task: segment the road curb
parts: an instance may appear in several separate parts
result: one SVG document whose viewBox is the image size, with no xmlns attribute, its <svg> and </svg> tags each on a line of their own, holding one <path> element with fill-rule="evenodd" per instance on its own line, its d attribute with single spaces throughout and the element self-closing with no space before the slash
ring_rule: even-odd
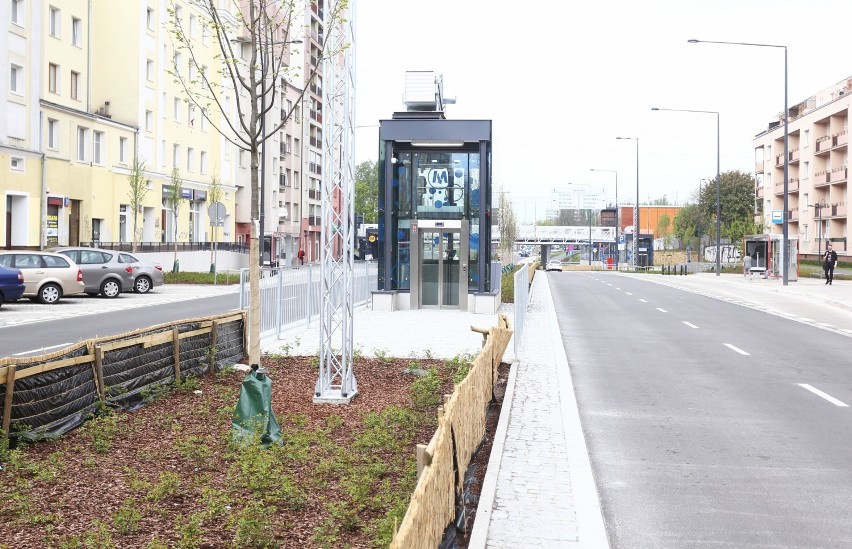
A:
<svg viewBox="0 0 852 549">
<path fill-rule="evenodd" d="M 486 549 L 487 536 L 496 495 L 498 477 L 510 420 L 512 404 L 517 377 L 518 361 L 517 356 L 512 362 L 496 431 L 487 467 L 486 475 L 484 479 L 474 522 L 467 549 Z"/>
</svg>

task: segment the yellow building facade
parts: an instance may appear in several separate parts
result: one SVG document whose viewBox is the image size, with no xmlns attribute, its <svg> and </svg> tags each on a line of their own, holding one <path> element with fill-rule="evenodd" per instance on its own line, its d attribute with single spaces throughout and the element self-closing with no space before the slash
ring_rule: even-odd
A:
<svg viewBox="0 0 852 549">
<path fill-rule="evenodd" d="M 26 0 L 11 0 L 12 11 L 9 20 L 0 21 L 0 32 L 8 44 L 0 58 L 9 68 L 3 77 L 9 79 L 0 126 L 0 208 L 5 213 L 0 224 L 0 248 L 31 248 L 88 243 L 127 243 L 133 240 L 134 213 L 131 207 L 129 175 L 136 159 L 144 162 L 145 195 L 136 214 L 138 242 L 206 242 L 213 239 L 208 211 L 215 180 L 228 215 L 216 236 L 219 241 L 234 241 L 236 182 L 235 148 L 214 129 L 222 116 L 212 108 L 207 119 L 201 108 L 190 101 L 172 72 L 176 70 L 188 78 L 196 77 L 187 53 L 176 50 L 169 34 L 171 16 L 179 17 L 194 38 L 193 51 L 201 64 L 216 72 L 215 46 L 204 31 L 200 15 L 186 2 L 177 2 L 174 15 L 166 10 L 167 3 L 143 0 L 99 2 L 64 0 L 56 5 Z M 170 180 L 176 167 L 182 179 L 181 203 L 175 216 Z"/>
</svg>

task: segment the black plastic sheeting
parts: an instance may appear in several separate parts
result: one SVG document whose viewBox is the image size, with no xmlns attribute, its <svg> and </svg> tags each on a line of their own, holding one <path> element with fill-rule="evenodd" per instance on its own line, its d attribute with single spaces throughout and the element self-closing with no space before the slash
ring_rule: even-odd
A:
<svg viewBox="0 0 852 549">
<path fill-rule="evenodd" d="M 60 436 L 77 427 L 89 418 L 100 406 L 93 363 L 86 363 L 61 368 L 15 380 L 10 433 L 12 440 L 34 440 Z M 143 406 L 146 392 L 156 390 L 156 386 L 174 382 L 174 343 L 170 340 L 147 348 L 142 344 L 103 351 L 102 363 L 106 405 L 119 409 L 130 410 Z M 198 377 L 210 372 L 211 358 L 210 353 L 211 333 L 206 333 L 181 339 L 179 350 L 181 378 Z M 239 361 L 244 356 L 242 319 L 217 325 L 217 336 L 214 367 L 217 372 Z M 86 355 L 89 349 L 84 345 L 80 345 L 61 355 L 53 356 L 48 360 L 18 366 L 17 373 L 57 361 Z M 180 333 L 198 330 L 201 321 L 181 324 L 176 326 Z M 172 326 L 161 326 L 145 335 L 172 332 Z M 0 411 L 5 397 L 5 383 L 0 385 Z M 108 342 L 120 341 L 122 337 L 109 337 Z M 137 332 L 127 337 L 139 337 Z"/>
<path fill-rule="evenodd" d="M 98 407 L 98 393 L 93 369 L 90 362 L 54 370 L 16 380 L 14 387 L 11 430 L 16 438 L 31 440 L 60 436 L 82 424 Z M 88 351 L 84 345 L 49 361 L 37 362 L 19 366 L 17 370 L 19 374 L 48 363 L 68 358 L 73 358 L 86 355 Z M 1 387 L 3 405 L 5 405 L 5 382 Z"/>
</svg>

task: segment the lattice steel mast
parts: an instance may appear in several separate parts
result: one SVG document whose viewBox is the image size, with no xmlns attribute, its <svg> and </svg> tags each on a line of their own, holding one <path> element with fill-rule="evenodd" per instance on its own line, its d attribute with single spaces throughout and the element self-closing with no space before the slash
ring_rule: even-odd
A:
<svg viewBox="0 0 852 549">
<path fill-rule="evenodd" d="M 353 366 L 353 284 L 354 262 L 353 246 L 354 226 L 354 33 L 351 15 L 355 12 L 354 1 L 350 1 L 346 10 L 334 22 L 330 21 L 330 15 L 337 9 L 327 9 L 324 24 L 328 37 L 326 49 L 334 53 L 323 61 L 323 150 L 321 248 L 320 256 L 322 285 L 320 331 L 320 369 L 314 396 L 314 402 L 349 402 L 358 392 Z"/>
</svg>

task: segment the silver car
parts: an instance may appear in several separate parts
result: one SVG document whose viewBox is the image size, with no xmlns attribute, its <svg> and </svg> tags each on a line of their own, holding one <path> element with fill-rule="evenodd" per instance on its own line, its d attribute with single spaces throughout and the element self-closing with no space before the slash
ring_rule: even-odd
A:
<svg viewBox="0 0 852 549">
<path fill-rule="evenodd" d="M 160 263 L 153 263 L 139 259 L 131 254 L 123 253 L 122 255 L 130 257 L 135 261 L 132 265 L 133 269 L 134 285 L 134 291 L 137 293 L 146 293 L 153 288 L 164 284 L 164 275 L 162 267 Z"/>
<path fill-rule="evenodd" d="M 78 294 L 84 292 L 83 274 L 80 268 L 69 258 L 60 254 L 38 251 L 21 250 L 17 251 L 0 251 L 0 266 L 21 270 L 24 278 L 25 288 L 23 296 L 47 304 L 53 304 L 57 302 L 64 296 Z"/>
<path fill-rule="evenodd" d="M 85 292 L 89 295 L 101 295 L 106 298 L 115 298 L 122 292 L 132 291 L 134 287 L 133 269 L 132 264 L 135 258 L 121 252 L 85 247 L 57 247 L 48 250 L 65 255 L 72 259 L 82 269 Z"/>
</svg>

